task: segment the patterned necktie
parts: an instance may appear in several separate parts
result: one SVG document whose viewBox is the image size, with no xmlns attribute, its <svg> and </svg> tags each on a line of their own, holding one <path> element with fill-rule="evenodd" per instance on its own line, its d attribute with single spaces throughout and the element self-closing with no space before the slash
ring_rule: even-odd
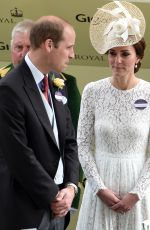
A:
<svg viewBox="0 0 150 230">
<path fill-rule="evenodd" d="M 52 108 L 51 96 L 50 98 L 49 93 L 49 89 L 48 76 L 44 74 L 44 77 L 42 81 L 41 90 L 43 93 L 51 108 Z"/>
<path fill-rule="evenodd" d="M 49 102 L 49 98 L 48 93 L 49 87 L 48 78 L 45 74 L 44 77 L 42 81 L 42 91 L 47 101 Z"/>
</svg>

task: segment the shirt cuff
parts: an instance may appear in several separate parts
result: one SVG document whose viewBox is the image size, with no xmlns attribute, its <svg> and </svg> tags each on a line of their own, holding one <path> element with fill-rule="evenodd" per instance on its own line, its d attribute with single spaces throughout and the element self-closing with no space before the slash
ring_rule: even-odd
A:
<svg viewBox="0 0 150 230">
<path fill-rule="evenodd" d="M 70 182 L 66 184 L 66 187 L 71 186 L 74 188 L 75 196 L 78 192 L 78 187 L 73 183 Z"/>
</svg>

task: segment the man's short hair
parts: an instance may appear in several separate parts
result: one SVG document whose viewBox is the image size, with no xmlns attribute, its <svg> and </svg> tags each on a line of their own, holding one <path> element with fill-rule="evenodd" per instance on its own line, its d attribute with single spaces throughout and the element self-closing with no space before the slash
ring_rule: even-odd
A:
<svg viewBox="0 0 150 230">
<path fill-rule="evenodd" d="M 41 18 L 36 22 L 35 23 L 31 30 L 30 34 L 30 38 L 31 46 L 33 49 L 39 48 L 43 42 L 44 42 L 48 39 L 52 39 L 53 42 L 56 48 L 58 47 L 58 44 L 63 38 L 64 27 L 67 25 L 71 26 L 66 20 L 53 16 L 45 16 Z"/>
<path fill-rule="evenodd" d="M 24 32 L 29 33 L 30 33 L 30 31 L 34 24 L 34 21 L 33 21 L 29 19 L 23 19 L 25 20 L 21 21 L 15 25 L 12 31 L 11 36 L 11 47 L 16 33 L 20 32 L 21 33 L 26 33 Z"/>
</svg>

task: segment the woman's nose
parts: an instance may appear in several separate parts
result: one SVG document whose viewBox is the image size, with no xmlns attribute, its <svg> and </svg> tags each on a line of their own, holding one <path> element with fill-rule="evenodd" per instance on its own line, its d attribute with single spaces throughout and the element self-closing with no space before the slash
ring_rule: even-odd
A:
<svg viewBox="0 0 150 230">
<path fill-rule="evenodd" d="M 116 60 L 114 60 L 118 63 L 121 63 L 122 61 L 122 59 L 121 55 L 117 54 L 119 55 L 116 55 Z"/>
</svg>

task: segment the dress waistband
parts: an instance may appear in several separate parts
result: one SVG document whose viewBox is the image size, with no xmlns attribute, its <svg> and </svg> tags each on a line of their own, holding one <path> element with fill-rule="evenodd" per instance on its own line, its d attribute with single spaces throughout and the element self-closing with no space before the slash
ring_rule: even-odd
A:
<svg viewBox="0 0 150 230">
<path fill-rule="evenodd" d="M 144 154 L 140 153 L 127 153 L 129 154 L 125 153 L 119 153 L 103 152 L 100 152 L 96 153 L 96 158 L 98 155 L 98 158 L 103 157 L 108 158 L 106 157 L 110 158 L 114 158 L 125 159 L 123 158 L 128 159 L 135 159 L 133 160 L 139 159 L 137 160 L 145 159 L 146 155 L 147 154 L 142 153 Z"/>
</svg>

